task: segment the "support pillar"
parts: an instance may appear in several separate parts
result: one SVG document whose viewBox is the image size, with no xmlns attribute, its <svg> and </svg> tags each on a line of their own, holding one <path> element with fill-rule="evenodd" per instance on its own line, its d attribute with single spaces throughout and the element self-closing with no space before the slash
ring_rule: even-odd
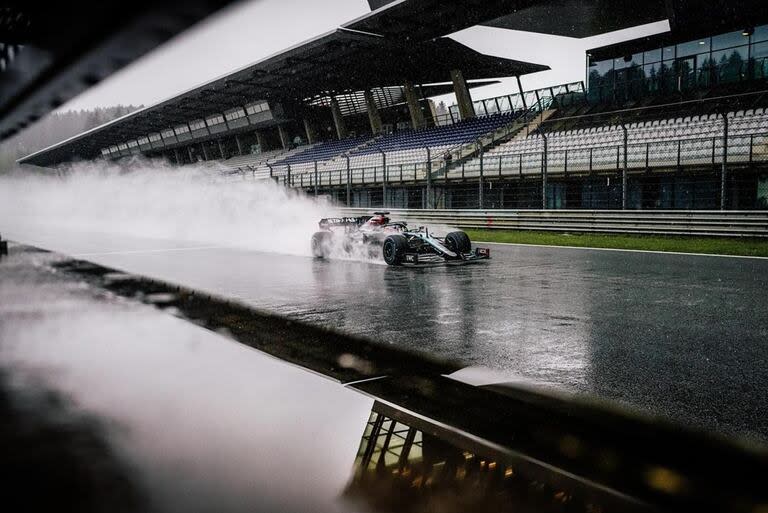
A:
<svg viewBox="0 0 768 513">
<path fill-rule="evenodd" d="M 237 147 L 238 151 L 238 155 L 241 156 L 244 154 L 243 151 L 241 140 L 240 141 L 239 135 L 235 135 L 235 140 Z"/>
<path fill-rule="evenodd" d="M 317 134 L 316 129 L 313 123 L 307 118 L 303 118 L 303 122 L 306 134 L 308 144 L 314 144 L 317 139 Z"/>
<path fill-rule="evenodd" d="M 347 138 L 348 132 L 344 118 L 339 105 L 338 101 L 335 97 L 331 97 L 331 109 L 335 127 L 337 132 L 338 139 L 341 140 Z"/>
<path fill-rule="evenodd" d="M 523 89 L 519 75 L 517 75 L 516 78 L 517 83 L 523 106 L 523 110 L 527 112 L 528 108 L 525 96 L 525 93 Z M 510 107 L 514 110 L 514 105 Z"/>
<path fill-rule="evenodd" d="M 205 146 L 205 143 L 201 143 L 204 159 L 206 161 L 210 160 L 209 157 L 208 152 Z"/>
<path fill-rule="evenodd" d="M 383 131 L 383 125 L 380 113 L 374 99 L 372 92 L 366 89 L 364 92 L 364 96 L 365 100 L 370 124 L 373 135 L 377 135 Z"/>
<path fill-rule="evenodd" d="M 406 81 L 404 85 L 404 91 L 406 100 L 411 118 L 413 128 L 417 129 L 425 126 L 425 121 L 423 113 L 419 104 L 418 97 L 415 90 L 414 84 L 410 81 Z"/>
<path fill-rule="evenodd" d="M 174 148 L 174 153 L 177 165 L 181 165 L 182 164 L 180 152 L 179 152 L 178 148 Z"/>
<path fill-rule="evenodd" d="M 220 140 L 219 138 L 217 141 L 221 157 L 222 160 L 226 158 L 225 152 L 224 149 L 221 138 Z"/>
<path fill-rule="evenodd" d="M 284 125 L 278 125 L 278 129 L 282 147 L 285 151 L 286 150 L 290 149 L 291 142 L 287 131 Z"/>
<path fill-rule="evenodd" d="M 254 131 L 257 141 L 258 146 L 259 144 L 260 152 L 264 152 L 266 151 L 264 138 L 258 130 Z"/>
<path fill-rule="evenodd" d="M 187 146 L 188 156 L 189 154 L 190 163 L 195 163 L 196 161 L 193 154 L 191 146 Z"/>
<path fill-rule="evenodd" d="M 468 86 L 461 70 L 451 70 L 451 77 L 453 84 L 459 110 L 462 119 L 469 119 L 475 117 L 474 107 Z"/>
</svg>

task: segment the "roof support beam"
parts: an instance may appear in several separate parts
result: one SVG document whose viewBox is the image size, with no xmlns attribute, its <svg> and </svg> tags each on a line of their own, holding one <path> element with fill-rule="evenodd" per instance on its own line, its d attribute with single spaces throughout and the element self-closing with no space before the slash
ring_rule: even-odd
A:
<svg viewBox="0 0 768 513">
<path fill-rule="evenodd" d="M 456 69 L 451 71 L 451 78 L 454 86 L 454 90 L 460 113 L 462 120 L 470 119 L 475 117 L 475 113 L 472 98 L 464 76 L 461 70 Z"/>
<path fill-rule="evenodd" d="M 404 91 L 411 118 L 413 128 L 418 129 L 425 126 L 425 120 L 414 85 L 411 81 L 406 81 L 404 84 Z"/>
<path fill-rule="evenodd" d="M 338 102 L 337 98 L 333 95 L 330 99 L 331 107 L 332 114 L 337 134 L 339 140 L 344 139 L 348 136 L 348 132 L 345 121 Z"/>
<path fill-rule="evenodd" d="M 367 89 L 364 92 L 365 103 L 373 135 L 376 135 L 382 132 L 383 126 L 381 115 L 376 104 L 371 90 Z"/>
</svg>

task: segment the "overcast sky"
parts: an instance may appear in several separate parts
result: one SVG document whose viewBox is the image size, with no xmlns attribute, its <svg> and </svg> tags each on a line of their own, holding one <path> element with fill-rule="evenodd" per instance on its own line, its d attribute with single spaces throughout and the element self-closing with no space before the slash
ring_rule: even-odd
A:
<svg viewBox="0 0 768 513">
<path fill-rule="evenodd" d="M 370 11 L 367 0 L 252 0 L 239 3 L 178 37 L 66 104 L 59 110 L 80 109 L 121 104 L 150 105 L 254 62 L 310 38 L 331 30 Z M 668 30 L 668 23 L 662 22 L 591 38 L 581 39 L 542 35 L 484 27 L 474 27 L 451 35 L 454 39 L 483 53 L 549 65 L 553 70 L 522 77 L 523 88 L 530 89 L 584 79 L 585 50 L 614 42 Z M 517 88 L 513 79 L 502 84 L 474 90 L 473 95 L 475 99 L 507 94 Z"/>
</svg>

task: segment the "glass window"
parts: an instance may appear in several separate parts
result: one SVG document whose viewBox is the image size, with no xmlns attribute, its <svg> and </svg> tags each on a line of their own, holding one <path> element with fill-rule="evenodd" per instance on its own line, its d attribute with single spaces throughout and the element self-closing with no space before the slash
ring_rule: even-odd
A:
<svg viewBox="0 0 768 513">
<path fill-rule="evenodd" d="M 147 137 L 143 137 L 138 139 L 138 143 L 141 145 L 144 145 L 149 144 L 149 138 Z"/>
<path fill-rule="evenodd" d="M 712 58 L 713 64 L 716 68 L 716 76 L 719 82 L 731 82 L 740 80 L 745 78 L 746 74 L 748 58 L 748 46 L 744 46 L 715 52 L 712 53 Z"/>
<path fill-rule="evenodd" d="M 752 46 L 752 57 L 755 59 L 760 59 L 768 57 L 768 41 L 760 43 L 754 44 Z"/>
<path fill-rule="evenodd" d="M 188 133 L 190 130 L 188 126 L 186 125 L 182 125 L 175 127 L 174 130 L 176 134 Z"/>
<path fill-rule="evenodd" d="M 665 47 L 663 50 L 663 59 L 665 60 L 674 59 L 675 57 L 675 47 L 673 46 L 668 46 L 670 47 Z"/>
<path fill-rule="evenodd" d="M 768 25 L 763 25 L 755 28 L 751 40 L 753 42 L 768 41 Z"/>
<path fill-rule="evenodd" d="M 190 128 L 193 130 L 197 130 L 205 128 L 205 122 L 202 120 L 196 120 L 190 123 Z"/>
<path fill-rule="evenodd" d="M 662 60 L 662 49 L 657 49 L 644 52 L 644 63 L 646 64 L 658 62 Z"/>
<path fill-rule="evenodd" d="M 712 50 L 719 50 L 733 47 L 746 44 L 748 41 L 748 37 L 743 35 L 741 30 L 732 32 L 712 37 Z"/>
<path fill-rule="evenodd" d="M 661 63 L 654 63 L 643 67 L 643 72 L 644 78 L 646 82 L 646 90 L 651 92 L 658 91 L 661 86 Z"/>
<path fill-rule="evenodd" d="M 170 129 L 163 131 L 161 134 L 163 138 L 171 138 L 175 136 L 173 129 Z"/>
<path fill-rule="evenodd" d="M 128 141 L 128 147 L 133 148 L 137 147 L 138 146 L 138 142 L 136 140 L 135 140 Z"/>
<path fill-rule="evenodd" d="M 245 116 L 245 112 L 242 108 L 238 108 L 225 112 L 225 116 L 227 120 L 233 120 L 241 118 Z"/>
<path fill-rule="evenodd" d="M 760 79 L 768 77 L 768 41 L 752 45 L 752 58 L 754 61 L 754 77 Z"/>
<path fill-rule="evenodd" d="M 215 125 L 220 124 L 224 122 L 224 117 L 221 115 L 214 115 L 207 118 L 206 119 L 208 125 Z"/>
<path fill-rule="evenodd" d="M 269 105 L 265 102 L 259 102 L 257 103 L 253 103 L 246 106 L 246 110 L 249 115 L 255 114 L 269 110 Z"/>
<path fill-rule="evenodd" d="M 677 46 L 677 56 L 678 58 L 695 55 L 700 53 L 709 52 L 710 48 L 710 42 L 708 38 L 701 39 L 679 44 Z"/>
<path fill-rule="evenodd" d="M 125 150 L 127 149 L 127 145 L 126 143 L 122 143 L 118 145 L 118 149 L 121 150 Z"/>
</svg>

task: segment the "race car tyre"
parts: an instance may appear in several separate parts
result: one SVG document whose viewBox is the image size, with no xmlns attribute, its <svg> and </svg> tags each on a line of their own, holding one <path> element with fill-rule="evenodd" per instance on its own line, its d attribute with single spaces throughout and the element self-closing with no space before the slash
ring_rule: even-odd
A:
<svg viewBox="0 0 768 513">
<path fill-rule="evenodd" d="M 446 235 L 445 240 L 445 246 L 453 252 L 462 253 L 469 253 L 471 250 L 471 242 L 467 234 L 462 231 L 455 231 L 457 232 L 452 232 Z"/>
<path fill-rule="evenodd" d="M 330 255 L 332 239 L 332 233 L 325 231 L 316 232 L 312 237 L 311 242 L 312 255 L 317 258 L 325 258 Z"/>
<path fill-rule="evenodd" d="M 387 264 L 393 266 L 400 265 L 403 261 L 407 248 L 407 240 L 405 236 L 401 235 L 390 235 L 385 239 L 382 250 L 384 259 Z"/>
</svg>

